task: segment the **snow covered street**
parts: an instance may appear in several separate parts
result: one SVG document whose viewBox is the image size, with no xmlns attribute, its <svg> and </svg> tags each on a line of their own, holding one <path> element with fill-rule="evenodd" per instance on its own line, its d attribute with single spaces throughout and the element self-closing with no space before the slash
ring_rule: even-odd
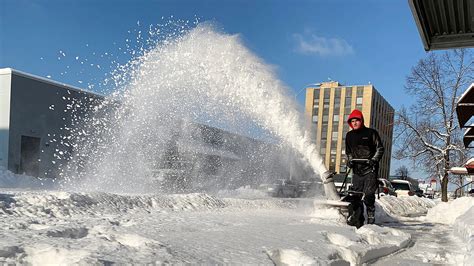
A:
<svg viewBox="0 0 474 266">
<path fill-rule="evenodd" d="M 424 221 L 424 216 L 406 218 L 401 222 L 393 222 L 397 217 L 395 212 L 404 211 L 393 203 L 400 203 L 400 198 L 386 198 L 379 201 L 379 220 L 390 222 L 379 225 L 365 226 L 357 230 L 344 224 L 343 218 L 336 209 L 322 209 L 314 204 L 312 199 L 280 199 L 265 197 L 247 198 L 224 198 L 202 194 L 150 195 L 120 195 L 104 193 L 81 193 L 34 191 L 13 191 L 3 190 L 0 194 L 1 229 L 0 236 L 0 261 L 10 263 L 29 263 L 34 265 L 55 264 L 159 263 L 246 264 L 286 264 L 353 265 L 365 263 L 386 264 L 461 264 L 467 251 L 461 239 L 452 234 L 453 228 L 447 225 L 437 225 Z M 392 215 L 382 211 L 380 205 L 385 207 L 392 205 Z M 420 203 L 417 208 L 411 208 L 414 213 L 420 211 Z"/>
</svg>

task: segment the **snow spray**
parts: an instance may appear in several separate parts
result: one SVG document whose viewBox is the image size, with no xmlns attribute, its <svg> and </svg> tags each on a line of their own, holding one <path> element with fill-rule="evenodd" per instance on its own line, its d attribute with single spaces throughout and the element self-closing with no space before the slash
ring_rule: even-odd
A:
<svg viewBox="0 0 474 266">
<path fill-rule="evenodd" d="M 116 92 L 95 108 L 95 112 L 88 121 L 84 121 L 85 127 L 75 130 L 76 139 L 74 156 L 63 173 L 65 187 L 114 192 L 150 192 L 150 178 L 156 170 L 156 164 L 160 159 L 155 154 L 163 154 L 176 128 L 186 131 L 188 122 L 209 124 L 228 130 L 248 130 L 244 134 L 258 128 L 274 140 L 284 142 L 309 164 L 315 173 L 326 180 L 328 173 L 315 145 L 305 131 L 304 122 L 293 98 L 287 95 L 288 88 L 277 79 L 271 67 L 267 65 L 244 46 L 238 35 L 230 35 L 219 32 L 212 25 L 201 23 L 194 27 L 159 41 L 124 66 L 114 75 L 117 86 Z M 325 186 L 326 194 L 329 198 L 336 199 L 335 188 Z"/>
</svg>

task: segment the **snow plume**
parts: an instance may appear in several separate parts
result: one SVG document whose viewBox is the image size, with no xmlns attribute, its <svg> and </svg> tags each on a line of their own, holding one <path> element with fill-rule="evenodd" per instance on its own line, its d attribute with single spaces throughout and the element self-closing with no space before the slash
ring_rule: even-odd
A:
<svg viewBox="0 0 474 266">
<path fill-rule="evenodd" d="M 184 28 L 154 43 L 151 47 L 125 65 L 118 68 L 114 75 L 117 93 L 108 98 L 95 110 L 95 117 L 88 120 L 81 136 L 80 143 L 75 143 L 75 155 L 63 173 L 66 188 L 87 190 L 117 192 L 153 192 L 159 189 L 153 178 L 163 179 L 156 171 L 163 162 L 170 142 L 178 142 L 177 149 L 186 148 L 186 141 L 193 138 L 191 124 L 196 123 L 209 125 L 247 136 L 263 137 L 279 146 L 285 145 L 294 150 L 294 154 L 313 169 L 316 174 L 324 173 L 326 169 L 316 147 L 305 132 L 302 118 L 292 98 L 287 95 L 288 88 L 277 79 L 271 67 L 267 65 L 244 46 L 238 36 L 217 32 L 211 25 L 203 23 L 191 29 Z M 270 155 L 265 151 L 260 151 L 260 155 L 249 155 L 259 167 L 249 170 L 257 176 L 269 175 L 267 170 L 280 164 L 265 166 L 257 160 Z M 191 170 L 208 162 L 202 161 L 203 153 L 194 153 L 189 157 L 178 160 L 183 165 L 192 164 Z M 248 171 L 249 166 L 236 164 L 224 174 L 230 179 L 237 173 Z M 207 180 L 198 180 L 193 176 L 198 186 Z M 183 177 L 183 183 L 190 183 L 189 177 Z"/>
</svg>

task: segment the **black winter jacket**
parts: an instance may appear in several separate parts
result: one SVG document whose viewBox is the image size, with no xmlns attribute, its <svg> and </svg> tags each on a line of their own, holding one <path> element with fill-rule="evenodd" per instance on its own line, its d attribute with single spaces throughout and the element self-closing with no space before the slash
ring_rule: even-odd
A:
<svg viewBox="0 0 474 266">
<path fill-rule="evenodd" d="M 370 159 L 376 162 L 375 169 L 375 173 L 379 172 L 378 171 L 378 163 L 382 157 L 384 152 L 384 148 L 378 132 L 374 129 L 363 126 L 360 129 L 347 132 L 345 141 L 346 147 L 345 153 L 346 153 L 348 161 L 355 159 Z M 353 169 L 354 173 L 360 175 L 364 175 L 368 173 L 374 169 L 373 167 L 367 164 L 354 164 Z"/>
</svg>

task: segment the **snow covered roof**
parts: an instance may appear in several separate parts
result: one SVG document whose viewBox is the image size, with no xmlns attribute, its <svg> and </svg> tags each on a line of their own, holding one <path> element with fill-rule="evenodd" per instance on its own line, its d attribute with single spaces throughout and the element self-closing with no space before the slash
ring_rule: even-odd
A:
<svg viewBox="0 0 474 266">
<path fill-rule="evenodd" d="M 450 172 L 454 174 L 464 175 L 469 174 L 474 174 L 474 158 L 470 158 L 463 166 L 459 167 L 454 167 L 450 168 Z"/>
</svg>

